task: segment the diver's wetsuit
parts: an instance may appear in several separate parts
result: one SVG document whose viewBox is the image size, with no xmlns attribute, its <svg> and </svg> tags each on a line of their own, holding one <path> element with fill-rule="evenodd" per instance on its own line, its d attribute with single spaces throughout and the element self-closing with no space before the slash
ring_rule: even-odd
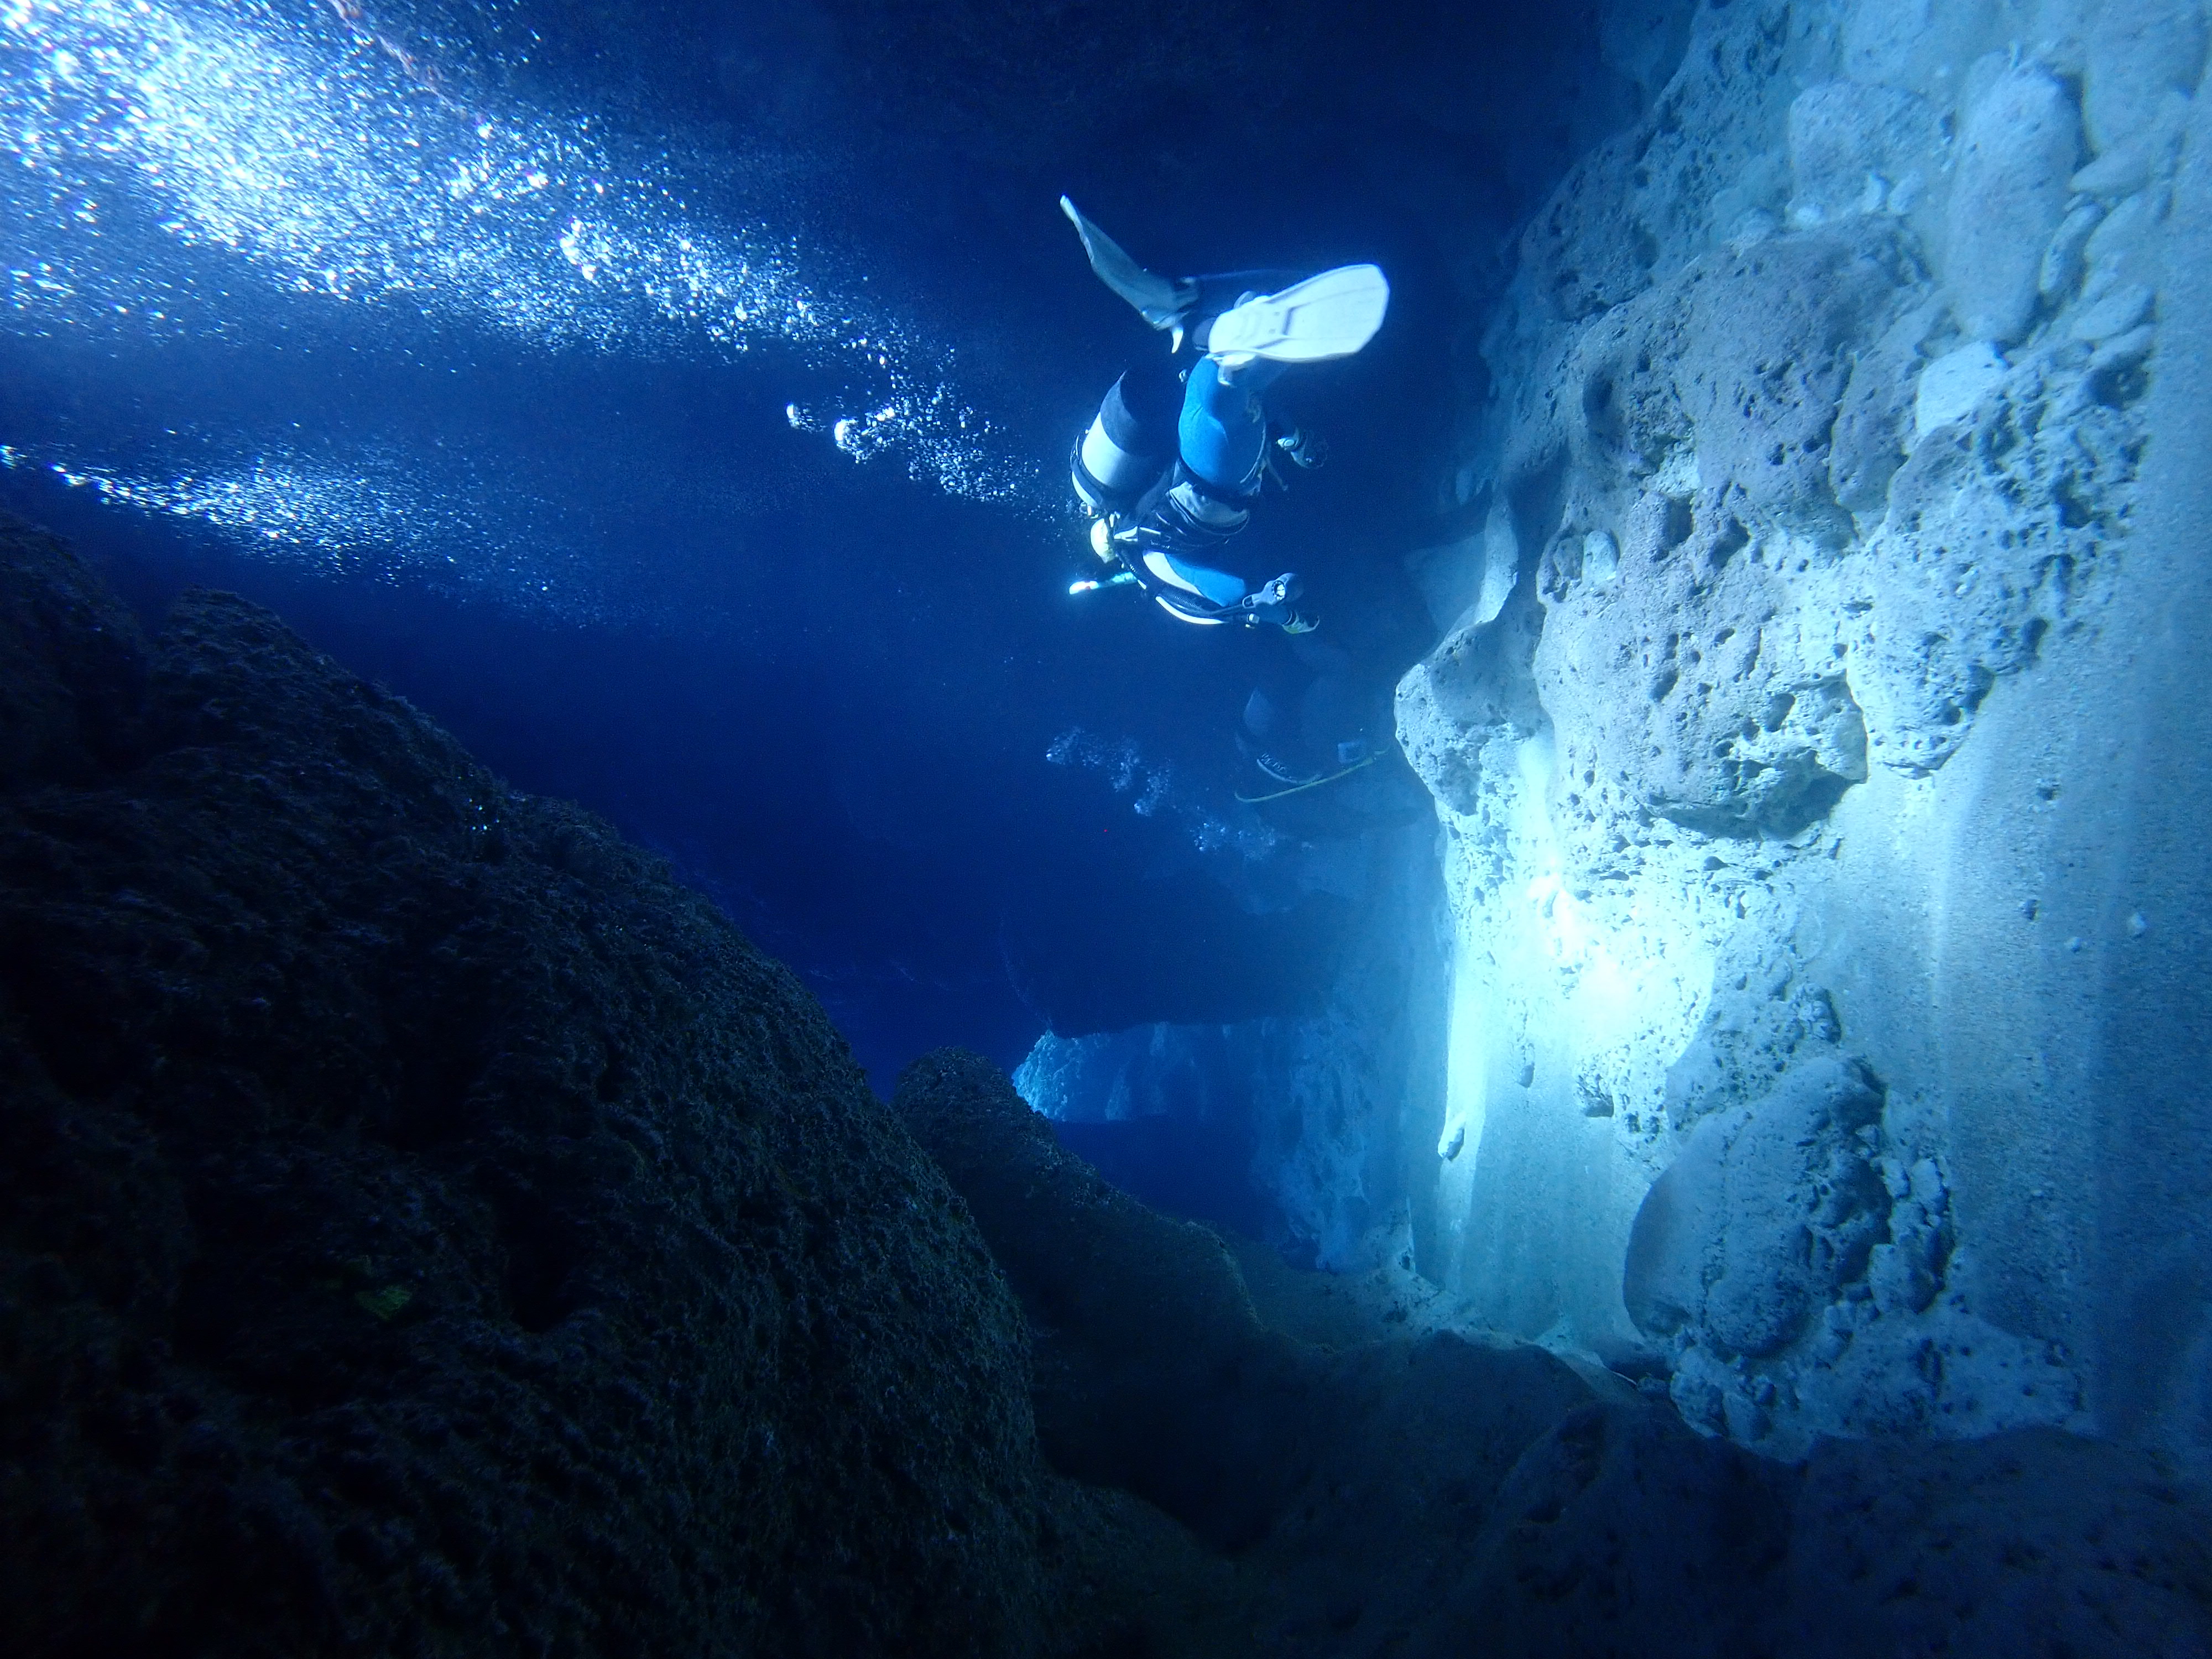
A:
<svg viewBox="0 0 2212 1659">
<path fill-rule="evenodd" d="M 1204 352 L 1212 319 L 1243 298 L 1297 281 L 1295 272 L 1261 270 L 1200 277 L 1183 350 L 1176 357 L 1141 359 L 1116 382 L 1073 459 L 1077 487 L 1093 505 L 1114 515 L 1113 546 L 1139 582 L 1176 614 L 1192 620 L 1218 620 L 1220 611 L 1249 620 L 1275 620 L 1274 608 L 1252 594 L 1245 580 L 1218 568 L 1218 550 L 1246 525 L 1264 480 L 1271 428 L 1262 399 L 1286 365 L 1259 358 L 1227 370 Z"/>
</svg>

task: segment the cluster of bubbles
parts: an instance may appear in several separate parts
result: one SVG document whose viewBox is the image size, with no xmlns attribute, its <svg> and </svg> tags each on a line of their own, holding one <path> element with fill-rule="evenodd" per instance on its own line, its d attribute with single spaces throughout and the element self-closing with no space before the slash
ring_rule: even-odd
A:
<svg viewBox="0 0 2212 1659">
<path fill-rule="evenodd" d="M 352 0 L 237 0 L 196 6 L 173 0 L 0 0 L 0 325 L 48 337 L 118 325 L 218 336 L 272 291 L 307 305 L 406 307 L 436 324 L 493 331 L 549 351 L 581 349 L 711 360 L 779 343 L 845 408 L 807 418 L 856 460 L 896 451 L 921 482 L 967 498 L 1034 503 L 1042 477 L 954 386 L 955 353 L 877 304 L 814 279 L 796 242 L 690 206 L 670 165 L 626 165 L 617 142 L 587 118 L 564 120 L 494 107 L 460 86 L 466 55 L 458 44 L 408 46 Z M 129 490 L 222 524 L 222 505 L 272 465 L 264 458 L 235 480 L 131 481 Z M 318 535 L 344 514 L 343 498 L 326 495 L 312 532 Z"/>
<path fill-rule="evenodd" d="M 417 466 L 399 453 L 353 453 L 340 460 L 291 448 L 264 453 L 240 465 L 183 465 L 158 477 L 64 457 L 51 445 L 0 445 L 0 471 L 36 472 L 115 506 L 210 526 L 241 545 L 283 553 L 288 564 L 333 575 L 410 576 L 458 589 L 495 593 L 508 608 L 580 619 L 600 610 L 580 553 L 544 538 L 520 543 L 504 526 L 529 504 L 494 480 L 473 479 L 470 489 L 449 493 L 424 489 Z"/>
<path fill-rule="evenodd" d="M 1109 738 L 1077 726 L 1058 734 L 1048 746 L 1045 757 L 1048 763 L 1100 774 L 1117 795 L 1132 797 L 1131 808 L 1138 816 L 1176 822 L 1199 852 L 1248 860 L 1265 859 L 1279 848 L 1283 837 L 1249 812 L 1243 823 L 1231 823 L 1210 809 L 1195 791 L 1184 786 L 1172 763 L 1149 762 L 1135 738 Z"/>
</svg>

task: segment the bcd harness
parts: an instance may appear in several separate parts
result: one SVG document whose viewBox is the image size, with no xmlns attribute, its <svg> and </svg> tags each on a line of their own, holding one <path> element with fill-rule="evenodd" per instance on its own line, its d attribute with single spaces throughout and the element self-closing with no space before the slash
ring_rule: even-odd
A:
<svg viewBox="0 0 2212 1659">
<path fill-rule="evenodd" d="M 1191 621 L 1257 623 L 1254 605 L 1287 602 L 1279 578 L 1235 604 L 1219 606 L 1184 587 L 1168 582 L 1146 563 L 1144 555 L 1152 551 L 1200 562 L 1243 529 L 1270 478 L 1281 489 L 1288 485 L 1275 466 L 1276 451 L 1297 441 L 1297 431 L 1269 423 L 1254 483 L 1248 490 L 1228 489 L 1195 473 L 1179 457 L 1164 465 L 1141 492 L 1116 491 L 1095 477 L 1084 462 L 1080 434 L 1070 455 L 1071 476 L 1078 493 L 1097 514 L 1091 547 L 1103 562 L 1119 567 L 1117 574 L 1104 583 L 1082 584 L 1074 588 L 1133 584 L 1166 608 Z M 1229 516 L 1213 522 L 1193 514 L 1175 494 L 1186 484 L 1193 495 L 1226 509 Z"/>
</svg>

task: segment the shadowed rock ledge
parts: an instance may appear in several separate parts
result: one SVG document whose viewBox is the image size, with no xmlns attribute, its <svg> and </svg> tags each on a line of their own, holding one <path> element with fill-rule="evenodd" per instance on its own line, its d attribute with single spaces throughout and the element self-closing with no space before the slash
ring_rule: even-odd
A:
<svg viewBox="0 0 2212 1659">
<path fill-rule="evenodd" d="M 963 1194 L 1029 1312 L 1037 1344 L 1036 1416 L 1047 1454 L 1066 1473 L 1137 1492 L 1239 1562 L 1252 1646 L 1216 1650 L 1290 1655 L 1738 1656 L 2201 1654 L 2212 1651 L 2212 1540 L 2202 1504 L 2154 1455 L 2041 1428 L 1961 1443 L 1819 1443 L 1805 1462 L 1785 1464 L 1691 1431 L 1674 1412 L 1601 1371 L 1580 1376 L 1540 1347 L 1441 1329 L 1330 1348 L 1299 1343 L 1262 1323 L 1229 1252 L 1206 1230 L 1150 1212 L 1065 1152 L 998 1071 L 979 1057 L 947 1051 L 909 1067 L 893 1104 Z"/>
</svg>

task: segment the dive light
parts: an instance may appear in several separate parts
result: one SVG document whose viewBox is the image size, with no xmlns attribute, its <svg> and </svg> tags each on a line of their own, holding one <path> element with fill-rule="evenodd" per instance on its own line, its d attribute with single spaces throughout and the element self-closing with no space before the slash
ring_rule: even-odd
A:
<svg viewBox="0 0 2212 1659">
<path fill-rule="evenodd" d="M 1067 591 L 1072 597 L 1096 591 L 1103 587 L 1112 587 L 1135 584 L 1137 578 L 1132 574 L 1123 569 L 1103 580 L 1082 579 L 1071 583 Z"/>
</svg>

